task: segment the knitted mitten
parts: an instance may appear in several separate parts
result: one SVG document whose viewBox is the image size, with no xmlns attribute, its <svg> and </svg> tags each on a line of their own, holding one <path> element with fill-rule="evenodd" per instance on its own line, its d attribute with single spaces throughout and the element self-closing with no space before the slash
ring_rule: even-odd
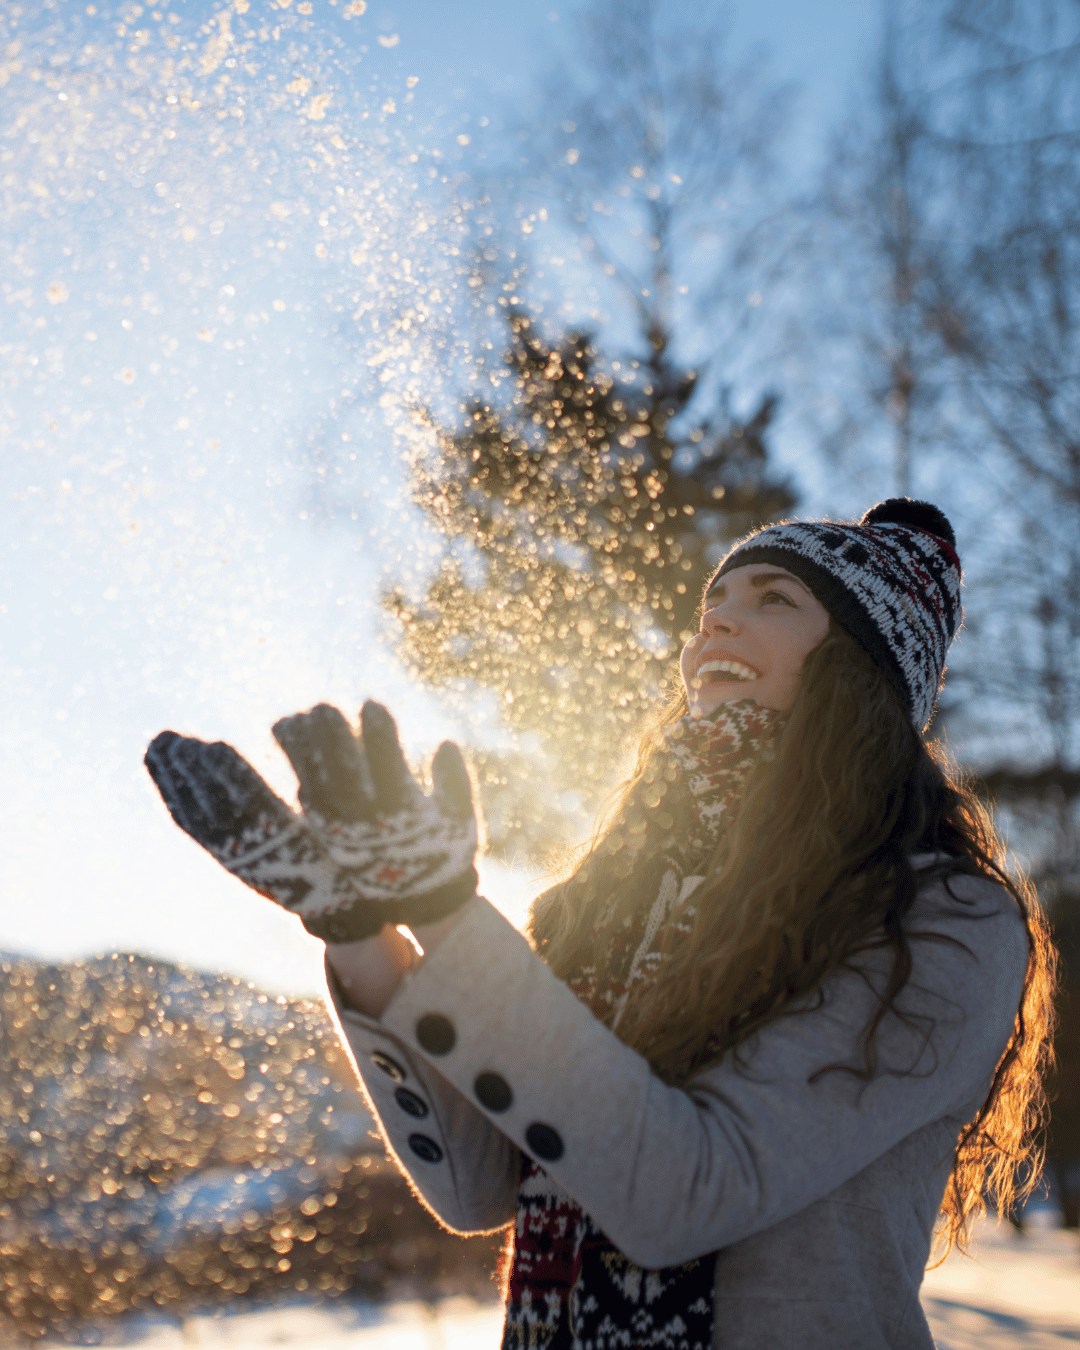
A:
<svg viewBox="0 0 1080 1350">
<path fill-rule="evenodd" d="M 689 798 L 689 828 L 686 843 L 689 857 L 714 850 L 737 812 L 751 769 L 772 756 L 776 736 L 785 721 L 785 714 L 761 706 L 748 699 L 720 705 L 713 713 L 697 719 L 686 715 L 664 729 L 663 737 Z"/>
<path fill-rule="evenodd" d="M 468 774 L 458 747 L 443 741 L 432 762 L 432 793 L 426 797 L 405 764 L 393 718 L 383 706 L 370 700 L 362 708 L 360 737 L 355 736 L 341 713 L 325 704 L 277 723 L 272 730 L 300 780 L 299 799 L 307 820 L 364 901 L 397 910 L 396 922 L 419 925 L 447 916 L 474 895 L 478 876 L 473 865 L 478 846 L 478 829 Z"/>
<path fill-rule="evenodd" d="M 326 704 L 278 723 L 273 730 L 298 775 L 302 816 L 288 808 L 232 748 L 163 732 L 149 746 L 145 763 L 176 823 L 245 883 L 299 915 L 308 931 L 331 942 L 353 942 L 377 933 L 386 922 L 423 924 L 451 913 L 475 894 L 477 829 L 468 777 L 458 749 L 447 741 L 438 749 L 432 768 L 433 792 L 425 797 L 405 765 L 393 720 L 381 705 L 369 702 L 363 708 L 361 738 L 356 738 L 340 713 Z"/>
</svg>

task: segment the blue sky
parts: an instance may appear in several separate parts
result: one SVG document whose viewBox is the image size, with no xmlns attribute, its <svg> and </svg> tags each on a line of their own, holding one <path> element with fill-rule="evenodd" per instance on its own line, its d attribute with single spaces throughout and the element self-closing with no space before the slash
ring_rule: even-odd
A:
<svg viewBox="0 0 1080 1350">
<path fill-rule="evenodd" d="M 5 190 L 0 329 L 0 534 L 7 559 L 0 580 L 0 663 L 3 853 L 0 949 L 63 959 L 85 952 L 129 950 L 237 972 L 279 990 L 316 991 L 320 950 L 288 918 L 226 876 L 169 822 L 139 762 L 146 741 L 163 726 L 235 743 L 285 795 L 292 786 L 267 729 L 278 716 L 327 698 L 352 711 L 367 694 L 386 698 L 401 716 L 405 741 L 417 755 L 461 730 L 430 696 L 413 689 L 379 637 L 374 586 L 387 560 L 422 568 L 429 542 L 402 500 L 403 389 L 437 390 L 441 355 L 400 320 L 451 283 L 455 227 L 430 192 L 433 144 L 450 160 L 459 134 L 496 136 L 507 104 L 536 98 L 538 78 L 566 40 L 574 8 L 484 1 L 371 4 L 364 15 L 327 24 L 346 44 L 337 64 L 352 73 L 325 109 L 318 102 L 330 65 L 315 36 L 291 50 L 265 36 L 259 73 L 244 78 L 230 62 L 242 22 L 205 3 L 173 6 L 174 25 L 130 4 L 123 33 L 83 5 L 52 5 L 53 45 L 39 51 L 11 8 L 3 38 L 27 39 L 9 72 L 4 140 L 20 171 Z M 876 30 L 873 4 L 760 2 L 733 7 L 732 48 L 770 47 L 775 71 L 805 86 L 789 154 L 793 174 L 817 154 L 828 122 L 840 113 Z M 121 99 L 107 84 L 171 35 L 191 42 L 203 96 L 231 71 L 220 114 L 152 100 L 152 78 Z M 513 910 L 521 879 L 492 873 L 488 887 Z M 268 0 L 234 6 L 269 31 L 279 18 Z M 75 72 L 69 59 L 88 40 L 97 47 Z M 288 84 L 284 113 L 267 111 Z"/>
<path fill-rule="evenodd" d="M 473 117 L 499 115 L 505 99 L 532 93 L 535 74 L 550 53 L 556 57 L 580 6 L 560 3 L 524 5 L 498 0 L 462 0 L 454 5 L 427 0 L 384 6 L 372 0 L 364 17 L 380 35 L 400 34 L 401 62 L 420 77 L 433 105 L 449 112 L 460 107 Z M 738 0 L 730 6 L 702 5 L 687 8 L 689 12 L 726 14 L 733 51 L 765 51 L 778 75 L 797 80 L 804 90 L 803 106 L 808 147 L 813 145 L 823 124 L 842 110 L 850 94 L 852 76 L 876 37 L 879 20 L 877 5 L 863 0 Z"/>
</svg>

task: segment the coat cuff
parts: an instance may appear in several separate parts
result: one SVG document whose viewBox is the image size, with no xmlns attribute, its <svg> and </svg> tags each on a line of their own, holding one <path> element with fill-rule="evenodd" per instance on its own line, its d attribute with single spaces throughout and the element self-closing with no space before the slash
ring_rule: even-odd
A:
<svg viewBox="0 0 1080 1350">
<path fill-rule="evenodd" d="M 573 1195 L 583 1168 L 606 1156 L 616 1169 L 631 1164 L 626 1135 L 641 1118 L 650 1090 L 651 1071 L 645 1059 L 618 1041 L 536 955 L 525 938 L 485 900 L 475 901 L 439 947 L 406 979 L 382 1017 L 381 1025 L 405 1047 L 431 1064 L 525 1153 L 537 1161 Z"/>
<path fill-rule="evenodd" d="M 425 1206 L 452 1231 L 465 1234 L 499 1229 L 512 1217 L 516 1194 L 517 1155 L 502 1134 L 490 1128 L 479 1112 L 419 1056 L 414 1054 L 378 1021 L 349 1007 L 344 1001 L 331 967 L 326 963 L 327 984 L 343 1044 L 347 1046 L 360 1084 L 380 1130 L 387 1152 L 410 1181 Z"/>
</svg>

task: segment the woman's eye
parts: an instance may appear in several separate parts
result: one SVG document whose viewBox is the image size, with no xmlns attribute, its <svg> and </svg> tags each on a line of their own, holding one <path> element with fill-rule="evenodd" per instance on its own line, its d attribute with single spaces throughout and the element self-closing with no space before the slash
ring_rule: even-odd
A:
<svg viewBox="0 0 1080 1350">
<path fill-rule="evenodd" d="M 768 591 L 763 593 L 762 600 L 763 604 L 771 601 L 778 602 L 783 605 L 794 607 L 794 603 L 788 596 L 783 593 L 775 591 Z"/>
</svg>

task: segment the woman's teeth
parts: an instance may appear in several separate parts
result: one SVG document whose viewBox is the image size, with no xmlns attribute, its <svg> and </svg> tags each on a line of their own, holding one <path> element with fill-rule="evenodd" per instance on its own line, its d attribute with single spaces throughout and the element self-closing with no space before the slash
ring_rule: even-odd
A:
<svg viewBox="0 0 1080 1350">
<path fill-rule="evenodd" d="M 727 659 L 723 660 L 707 662 L 698 667 L 697 673 L 699 678 L 711 676 L 710 682 L 726 680 L 750 681 L 759 678 L 759 672 L 741 662 Z"/>
</svg>

